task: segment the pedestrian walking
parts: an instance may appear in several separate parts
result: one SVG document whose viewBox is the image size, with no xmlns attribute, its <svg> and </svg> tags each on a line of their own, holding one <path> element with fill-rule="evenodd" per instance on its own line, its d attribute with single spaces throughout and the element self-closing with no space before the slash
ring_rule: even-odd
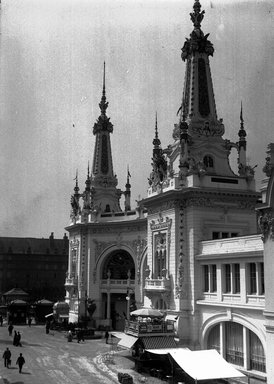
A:
<svg viewBox="0 0 274 384">
<path fill-rule="evenodd" d="M 72 332 L 70 329 L 68 332 L 67 338 L 68 342 L 72 342 L 73 337 Z"/>
<path fill-rule="evenodd" d="M 105 333 L 106 344 L 108 344 L 109 337 L 109 333 L 107 330 Z"/>
<path fill-rule="evenodd" d="M 4 316 L 0 315 L 0 322 L 1 328 L 3 325 L 3 317 Z"/>
<path fill-rule="evenodd" d="M 50 324 L 47 320 L 46 325 L 46 334 L 49 334 L 50 326 Z"/>
<path fill-rule="evenodd" d="M 12 336 L 12 332 L 14 327 L 13 326 L 11 322 L 8 327 L 9 336 Z"/>
<path fill-rule="evenodd" d="M 21 340 L 21 334 L 18 330 L 17 335 L 17 346 L 18 346 L 22 347 Z"/>
<path fill-rule="evenodd" d="M 18 339 L 17 332 L 18 331 L 14 330 L 13 344 L 14 346 L 18 346 L 17 341 Z"/>
<path fill-rule="evenodd" d="M 28 326 L 31 327 L 32 319 L 30 316 L 28 319 Z"/>
<path fill-rule="evenodd" d="M 19 356 L 17 359 L 16 363 L 19 367 L 19 373 L 22 373 L 22 368 L 25 363 L 25 360 L 21 352 Z"/>
<path fill-rule="evenodd" d="M 4 364 L 5 367 L 9 368 L 9 367 L 11 363 L 11 353 L 8 347 L 7 347 L 3 354 Z"/>
</svg>

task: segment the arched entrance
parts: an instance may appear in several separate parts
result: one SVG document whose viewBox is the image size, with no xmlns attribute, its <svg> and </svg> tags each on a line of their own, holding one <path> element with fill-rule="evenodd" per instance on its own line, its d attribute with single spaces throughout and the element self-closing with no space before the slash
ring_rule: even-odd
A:
<svg viewBox="0 0 274 384">
<path fill-rule="evenodd" d="M 125 320 L 128 316 L 135 302 L 135 296 L 134 292 L 135 282 L 135 263 L 130 253 L 122 249 L 111 251 L 110 253 L 106 258 L 102 266 L 101 277 L 103 282 L 105 280 L 107 288 L 102 291 L 103 312 L 102 314 L 103 318 L 109 321 L 112 329 L 121 331 L 124 330 Z"/>
<path fill-rule="evenodd" d="M 133 280 L 135 279 L 135 267 L 134 260 L 128 252 L 124 250 L 115 250 L 107 257 L 103 267 L 102 279 L 107 279 L 109 274 L 111 279 L 126 280 L 128 279 L 128 275 L 130 272 L 130 279 Z"/>
</svg>

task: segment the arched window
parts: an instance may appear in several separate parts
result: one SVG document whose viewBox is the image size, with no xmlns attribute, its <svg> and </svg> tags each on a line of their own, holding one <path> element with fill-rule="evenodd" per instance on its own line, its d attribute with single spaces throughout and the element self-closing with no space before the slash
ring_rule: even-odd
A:
<svg viewBox="0 0 274 384">
<path fill-rule="evenodd" d="M 250 354 L 250 369 L 253 369 L 262 372 L 266 372 L 265 361 L 265 355 L 262 343 L 256 334 L 250 331 L 249 334 Z"/>
<path fill-rule="evenodd" d="M 216 349 L 220 354 L 220 326 L 218 325 L 216 326 L 215 326 L 211 329 L 209 334 L 208 337 L 207 346 L 208 344 L 208 349 Z"/>
<path fill-rule="evenodd" d="M 128 279 L 128 273 L 130 270 L 130 279 L 133 280 L 135 279 L 135 265 L 133 260 L 130 254 L 123 250 L 116 250 L 109 255 L 106 260 L 103 267 L 102 278 L 107 280 L 108 276 L 108 271 L 110 271 L 110 275 L 111 279 L 124 280 Z"/>
<path fill-rule="evenodd" d="M 224 357 L 228 362 L 238 366 L 246 366 L 248 370 L 255 370 L 261 372 L 266 372 L 265 359 L 265 354 L 263 346 L 258 336 L 253 332 L 240 324 L 233 322 L 225 322 L 215 325 L 209 332 L 207 342 L 207 349 L 216 349 L 219 353 L 223 353 Z M 221 352 L 221 344 L 220 342 L 221 326 L 224 336 L 222 340 L 224 344 Z M 247 333 L 247 337 L 243 337 L 245 332 Z"/>
<path fill-rule="evenodd" d="M 210 155 L 206 155 L 203 160 L 204 164 L 206 168 L 214 168 L 214 163 L 213 159 Z"/>
</svg>

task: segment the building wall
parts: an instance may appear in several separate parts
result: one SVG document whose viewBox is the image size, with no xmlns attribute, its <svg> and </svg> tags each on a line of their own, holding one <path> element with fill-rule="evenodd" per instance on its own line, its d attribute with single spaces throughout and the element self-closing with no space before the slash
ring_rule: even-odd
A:
<svg viewBox="0 0 274 384">
<path fill-rule="evenodd" d="M 64 284 L 68 262 L 68 238 L 59 239 L 55 239 L 52 233 L 48 239 L 20 238 L 0 238 L 0 290 L 2 294 L 16 287 L 20 288 L 29 293 L 31 301 L 47 298 L 49 300 L 58 300 L 63 299 L 65 295 Z"/>
</svg>

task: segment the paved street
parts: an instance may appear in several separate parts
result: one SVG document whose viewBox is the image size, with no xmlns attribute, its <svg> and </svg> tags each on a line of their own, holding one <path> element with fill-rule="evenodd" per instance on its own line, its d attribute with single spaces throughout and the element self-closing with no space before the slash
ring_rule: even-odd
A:
<svg viewBox="0 0 274 384">
<path fill-rule="evenodd" d="M 117 374 L 108 369 L 106 365 L 101 362 L 100 353 L 104 353 L 110 349 L 110 346 L 105 344 L 104 339 L 94 340 L 88 340 L 79 344 L 74 339 L 72 343 L 68 343 L 63 333 L 53 332 L 46 334 L 44 326 L 15 326 L 15 330 L 19 330 L 22 335 L 22 347 L 17 347 L 13 346 L 13 338 L 8 335 L 7 327 L 3 325 L 0 329 L 1 358 L 0 373 L 2 379 L 1 384 L 19 384 L 23 383 L 36 384 L 45 384 L 49 383 L 60 384 L 89 384 L 93 383 L 98 384 L 104 383 L 109 384 L 117 382 Z M 5 368 L 2 355 L 7 346 L 12 351 L 12 363 L 10 369 Z M 19 372 L 15 362 L 21 351 L 26 361 L 21 374 Z"/>
<path fill-rule="evenodd" d="M 111 350 L 111 345 L 105 344 L 105 339 L 87 340 L 78 344 L 76 340 L 69 344 L 63 333 L 53 332 L 46 334 L 44 326 L 15 326 L 14 328 L 22 334 L 22 347 L 17 347 L 13 346 L 13 337 L 8 336 L 8 327 L 4 326 L 0 328 L 0 344 L 1 348 L 0 375 L 1 375 L 0 384 L 107 384 L 118 383 L 117 375 L 118 371 L 129 373 L 134 377 L 134 383 L 140 383 L 143 377 L 133 370 L 134 363 L 127 358 L 129 351 L 120 351 L 115 353 L 113 363 L 104 363 L 102 357 L 106 353 Z M 2 356 L 7 346 L 12 351 L 12 363 L 10 369 L 5 368 Z M 21 351 L 26 361 L 21 375 L 18 370 L 18 367 L 15 362 Z M 158 379 L 149 377 L 149 384 L 156 384 L 162 382 Z"/>
</svg>

